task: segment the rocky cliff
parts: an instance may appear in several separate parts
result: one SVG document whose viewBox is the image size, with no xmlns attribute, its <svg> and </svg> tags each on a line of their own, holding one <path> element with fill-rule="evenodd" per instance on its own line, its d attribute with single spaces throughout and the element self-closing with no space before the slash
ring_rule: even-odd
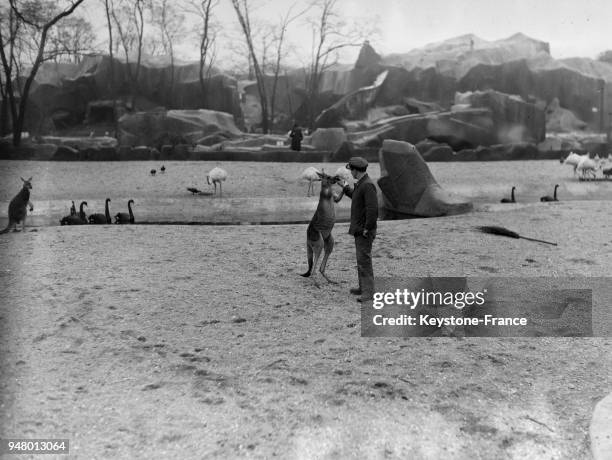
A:
<svg viewBox="0 0 612 460">
<path fill-rule="evenodd" d="M 368 42 L 364 43 L 356 63 L 349 66 L 334 66 L 322 76 L 321 97 L 316 108 L 317 114 L 333 106 L 341 112 L 337 117 L 322 117 L 323 126 L 348 126 L 347 122 L 363 117 L 372 107 L 395 106 L 395 114 L 414 113 L 415 106 L 422 108 L 428 104 L 448 110 L 455 104 L 455 94 L 491 90 L 508 95 L 515 95 L 544 109 L 555 100 L 556 107 L 569 110 L 586 129 L 597 130 L 608 125 L 608 112 L 612 111 L 612 64 L 581 58 L 558 60 L 552 58 L 548 43 L 517 34 L 503 40 L 487 41 L 473 35 L 461 36 L 399 54 L 380 56 Z M 258 95 L 253 83 L 243 83 L 220 73 L 215 74 L 201 89 L 197 62 L 177 62 L 173 68 L 162 58 L 143 60 L 137 85 L 132 84 L 128 74 L 136 69 L 116 60 L 114 75 L 115 89 L 111 91 L 110 60 L 107 56 L 89 56 L 78 65 L 45 63 L 39 71 L 32 91 L 26 129 L 43 132 L 88 121 L 87 115 L 97 110 L 101 101 L 109 101 L 114 97 L 122 100 L 126 111 L 144 111 L 156 109 L 204 109 L 225 112 L 233 116 L 239 129 L 256 129 L 259 121 Z M 306 121 L 306 104 L 313 103 L 305 95 L 305 73 L 303 69 L 285 73 L 277 86 L 279 90 L 275 103 L 276 125 L 281 129 L 296 120 L 303 125 Z M 384 73 L 386 78 L 381 82 L 375 79 Z M 360 91 L 371 86 L 376 91 Z M 268 83 L 271 91 L 272 79 Z"/>
<path fill-rule="evenodd" d="M 454 103 L 455 93 L 491 90 L 510 95 L 520 96 L 523 100 L 537 103 L 543 108 L 556 99 L 560 107 L 571 111 L 592 130 L 597 130 L 608 125 L 607 113 L 612 111 L 612 64 L 585 58 L 555 60 L 550 54 L 550 48 L 547 43 L 530 38 L 522 34 L 516 34 L 508 38 L 490 42 L 473 35 L 467 35 L 432 44 L 406 53 L 379 57 L 368 43 L 364 44 L 358 63 L 351 70 L 335 71 L 333 81 L 324 79 L 321 90 L 336 94 L 336 101 L 350 92 L 356 90 L 355 84 L 362 86 L 372 85 L 377 75 L 386 70 L 387 75 L 372 105 L 380 106 L 402 104 L 409 98 L 436 103 L 448 109 Z"/>
<path fill-rule="evenodd" d="M 150 110 L 158 107 L 189 109 L 205 108 L 229 113 L 241 124 L 242 118 L 236 80 L 226 75 L 218 73 L 207 80 L 203 89 L 199 80 L 199 66 L 197 62 L 176 62 L 173 69 L 165 59 L 144 59 L 140 68 L 137 83 L 133 83 L 129 73 L 135 74 L 135 65 L 128 66 L 119 60 L 114 61 L 114 78 L 111 79 L 111 62 L 108 56 L 95 55 L 87 57 L 79 64 L 61 64 L 49 62 L 43 64 L 38 72 L 31 92 L 27 114 L 27 126 L 29 130 L 48 132 L 54 129 L 78 124 L 85 121 L 91 104 L 101 100 L 111 100 L 113 97 L 121 101 L 120 106 L 126 106 L 130 110 Z M 115 88 L 110 88 L 113 80 Z"/>
</svg>

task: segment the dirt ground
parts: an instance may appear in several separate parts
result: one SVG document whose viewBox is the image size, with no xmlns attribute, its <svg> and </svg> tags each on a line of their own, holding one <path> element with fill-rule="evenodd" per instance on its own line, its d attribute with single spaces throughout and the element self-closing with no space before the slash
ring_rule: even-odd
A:
<svg viewBox="0 0 612 460">
<path fill-rule="evenodd" d="M 253 226 L 153 226 L 39 227 L 1 236 L 0 365 L 0 437 L 69 438 L 71 458 L 280 458 L 303 459 L 385 458 L 408 459 L 590 459 L 588 426 L 594 404 L 612 390 L 612 297 L 594 292 L 594 331 L 605 338 L 361 338 L 360 307 L 347 290 L 356 284 L 354 246 L 345 224 L 335 225 L 336 247 L 328 265 L 328 275 L 340 283 L 315 285 L 298 274 L 306 270 L 305 225 Z M 609 276 L 612 244 L 610 203 L 605 201 L 575 201 L 507 208 L 504 212 L 478 212 L 454 217 L 381 222 L 373 253 L 376 276 Z M 559 247 L 477 233 L 474 225 L 503 225 L 525 235 L 557 241 Z"/>
</svg>

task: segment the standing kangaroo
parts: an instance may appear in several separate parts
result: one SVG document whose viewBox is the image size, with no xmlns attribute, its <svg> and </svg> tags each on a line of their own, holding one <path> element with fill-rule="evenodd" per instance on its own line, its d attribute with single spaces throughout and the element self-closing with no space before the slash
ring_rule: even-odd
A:
<svg viewBox="0 0 612 460">
<path fill-rule="evenodd" d="M 32 187 L 31 183 L 32 177 L 27 180 L 20 178 L 23 182 L 23 186 L 21 190 L 11 201 L 9 205 L 8 212 L 9 222 L 6 228 L 0 232 L 0 234 L 8 232 L 12 226 L 16 232 L 17 230 L 17 224 L 22 222 L 22 228 L 25 232 L 25 224 L 27 213 L 27 208 L 29 205 L 29 210 L 33 211 L 33 205 L 30 201 L 30 191 Z"/>
<path fill-rule="evenodd" d="M 316 269 L 317 263 L 322 250 L 324 249 L 324 256 L 319 269 L 322 276 L 330 283 L 336 284 L 325 275 L 325 270 L 328 258 L 332 251 L 334 246 L 334 240 L 332 234 L 332 230 L 335 223 L 335 213 L 334 204 L 340 201 L 344 193 L 336 194 L 332 193 L 332 185 L 341 181 L 340 176 L 330 176 L 324 173 L 317 173 L 322 180 L 318 206 L 307 228 L 307 245 L 308 271 L 300 276 L 309 277 Z M 315 279 L 315 284 L 318 288 L 319 286 Z"/>
</svg>

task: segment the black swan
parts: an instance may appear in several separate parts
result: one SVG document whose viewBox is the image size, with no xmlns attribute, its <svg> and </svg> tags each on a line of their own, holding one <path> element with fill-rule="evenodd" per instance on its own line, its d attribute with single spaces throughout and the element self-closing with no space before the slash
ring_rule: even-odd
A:
<svg viewBox="0 0 612 460">
<path fill-rule="evenodd" d="M 105 214 L 97 213 L 89 215 L 89 224 L 111 224 L 112 222 L 109 210 L 109 203 L 111 200 L 110 198 L 106 198 L 105 205 Z"/>
<path fill-rule="evenodd" d="M 501 199 L 501 203 L 515 203 L 515 191 L 516 187 L 514 185 L 511 190 L 511 197 L 510 199 L 506 198 Z"/>
<path fill-rule="evenodd" d="M 83 201 L 80 205 L 79 212 L 78 214 L 65 216 L 65 217 L 61 219 L 60 224 L 63 225 L 83 225 L 88 223 L 87 217 L 84 211 L 83 206 L 87 206 L 87 202 Z"/>
<path fill-rule="evenodd" d="M 540 200 L 542 202 L 547 202 L 558 201 L 557 194 L 557 190 L 559 186 L 557 183 L 554 188 L 554 192 L 553 197 L 549 196 L 549 195 L 541 197 Z"/>
<path fill-rule="evenodd" d="M 134 202 L 135 201 L 131 198 L 128 202 L 128 206 L 129 214 L 127 213 L 118 213 L 115 217 L 115 223 L 118 224 L 132 224 L 135 222 L 134 217 L 131 206 Z"/>
</svg>

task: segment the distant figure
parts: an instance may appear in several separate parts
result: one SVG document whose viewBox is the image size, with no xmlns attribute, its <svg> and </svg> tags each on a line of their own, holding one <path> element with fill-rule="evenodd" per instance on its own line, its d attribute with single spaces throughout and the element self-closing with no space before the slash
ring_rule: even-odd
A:
<svg viewBox="0 0 612 460">
<path fill-rule="evenodd" d="M 293 128 L 291 130 L 289 135 L 291 139 L 291 149 L 295 151 L 300 151 L 301 149 L 301 142 L 303 138 L 303 135 L 301 130 L 297 124 L 294 124 Z"/>
<path fill-rule="evenodd" d="M 470 52 L 473 52 L 474 48 L 474 42 L 473 38 L 470 38 Z"/>
</svg>

